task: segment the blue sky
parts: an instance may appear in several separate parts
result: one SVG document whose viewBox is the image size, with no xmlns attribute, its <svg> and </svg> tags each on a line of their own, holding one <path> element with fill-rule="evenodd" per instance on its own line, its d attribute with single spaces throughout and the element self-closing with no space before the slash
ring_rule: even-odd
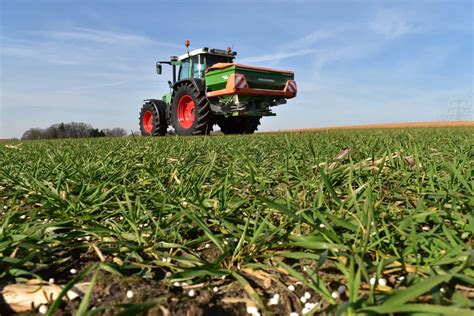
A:
<svg viewBox="0 0 474 316">
<path fill-rule="evenodd" d="M 197 1 L 29 0 L 0 0 L 1 24 L 1 87 L 0 138 L 19 137 L 29 127 L 46 127 L 54 123 L 77 121 L 89 123 L 98 128 L 122 127 L 128 130 L 138 130 L 138 115 L 143 99 L 158 97 L 167 92 L 168 72 L 161 76 L 155 75 L 155 61 L 184 53 L 184 39 L 190 39 L 192 49 L 206 46 L 220 48 L 231 46 L 238 52 L 238 62 L 294 70 L 299 90 L 298 97 L 275 109 L 277 117 L 263 118 L 261 130 L 272 130 L 369 123 L 427 121 L 439 120 L 448 110 L 453 101 L 460 98 L 472 104 L 473 74 L 473 1 Z"/>
</svg>

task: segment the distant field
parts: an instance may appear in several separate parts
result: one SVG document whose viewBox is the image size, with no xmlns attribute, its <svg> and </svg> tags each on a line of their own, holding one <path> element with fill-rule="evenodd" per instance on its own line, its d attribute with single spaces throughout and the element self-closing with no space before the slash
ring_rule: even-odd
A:
<svg viewBox="0 0 474 316">
<path fill-rule="evenodd" d="M 338 126 L 334 126 L 315 128 L 296 129 L 277 131 L 280 132 L 291 132 L 310 131 L 333 130 L 358 129 L 376 129 L 397 128 L 432 127 L 474 127 L 474 121 L 442 121 L 438 122 L 417 122 L 395 123 L 376 124 L 354 125 Z"/>
<path fill-rule="evenodd" d="M 46 304 L 50 313 L 124 315 L 141 313 L 153 315 L 258 314 L 336 314 L 434 313 L 468 315 L 474 306 L 473 234 L 474 230 L 474 129 L 471 122 L 463 122 L 467 126 L 430 128 L 380 129 L 402 125 L 367 126 L 371 129 L 315 131 L 302 133 L 270 133 L 236 136 L 99 139 L 10 142 L 0 144 L 0 282 L 3 292 L 0 308 L 7 309 L 6 294 L 15 283 L 19 292 L 38 288 L 42 281 L 42 291 L 74 287 L 82 292 L 81 297 L 69 300 L 39 298 L 34 307 L 38 312 L 38 304 Z"/>
</svg>

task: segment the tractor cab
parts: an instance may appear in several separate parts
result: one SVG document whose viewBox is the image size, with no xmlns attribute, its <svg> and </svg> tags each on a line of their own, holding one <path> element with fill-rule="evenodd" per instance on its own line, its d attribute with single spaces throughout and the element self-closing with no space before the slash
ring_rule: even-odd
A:
<svg viewBox="0 0 474 316">
<path fill-rule="evenodd" d="M 161 64 L 168 64 L 173 67 L 172 71 L 173 79 L 172 84 L 178 81 L 190 78 L 195 78 L 204 79 L 206 69 L 217 63 L 232 63 L 237 53 L 229 48 L 226 50 L 205 47 L 203 48 L 194 50 L 180 56 L 171 56 L 170 61 L 161 61 L 157 62 L 157 74 L 162 74 Z"/>
<path fill-rule="evenodd" d="M 227 51 L 214 49 L 202 48 L 183 55 L 177 58 L 180 63 L 177 79 L 178 77 L 178 81 L 189 78 L 198 78 L 203 79 L 205 74 L 205 70 L 210 67 L 219 62 L 232 63 L 234 57 L 236 53 L 232 55 L 228 54 Z"/>
</svg>

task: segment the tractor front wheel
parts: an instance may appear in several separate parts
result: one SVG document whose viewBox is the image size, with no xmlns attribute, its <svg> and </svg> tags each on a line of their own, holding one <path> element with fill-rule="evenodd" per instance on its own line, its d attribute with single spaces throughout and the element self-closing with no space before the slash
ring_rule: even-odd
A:
<svg viewBox="0 0 474 316">
<path fill-rule="evenodd" d="M 227 134 L 251 134 L 258 130 L 258 126 L 260 125 L 260 121 L 261 117 L 259 116 L 239 116 L 235 117 L 219 117 L 217 121 L 222 133 Z"/>
<path fill-rule="evenodd" d="M 174 90 L 171 108 L 171 123 L 175 130 L 176 134 L 181 135 L 206 135 L 210 133 L 213 125 L 212 114 L 210 110 L 210 105 L 203 91 L 199 91 L 195 86 L 190 83 L 183 83 Z"/>
<path fill-rule="evenodd" d="M 144 136 L 165 136 L 168 126 L 166 115 L 166 109 L 167 105 L 164 101 L 158 100 L 154 100 L 152 101 L 148 101 L 144 103 L 140 112 L 139 121 L 141 133 Z"/>
</svg>

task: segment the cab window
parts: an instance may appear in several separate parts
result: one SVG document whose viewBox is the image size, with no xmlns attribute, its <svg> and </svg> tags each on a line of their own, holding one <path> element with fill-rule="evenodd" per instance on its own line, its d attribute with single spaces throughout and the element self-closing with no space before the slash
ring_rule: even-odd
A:
<svg viewBox="0 0 474 316">
<path fill-rule="evenodd" d="M 206 66 L 207 67 L 205 68 L 210 67 L 217 63 L 232 63 L 234 58 L 230 57 L 214 55 L 206 55 L 205 58 L 204 62 Z"/>
<path fill-rule="evenodd" d="M 192 74 L 193 78 L 203 78 L 204 76 L 204 72 L 205 68 L 204 61 L 201 55 L 197 55 L 199 56 L 193 56 L 192 59 L 192 70 L 193 68 Z"/>
<path fill-rule="evenodd" d="M 189 57 L 188 59 L 182 61 L 180 66 L 178 80 L 182 80 L 188 78 L 189 78 L 190 61 Z"/>
</svg>

